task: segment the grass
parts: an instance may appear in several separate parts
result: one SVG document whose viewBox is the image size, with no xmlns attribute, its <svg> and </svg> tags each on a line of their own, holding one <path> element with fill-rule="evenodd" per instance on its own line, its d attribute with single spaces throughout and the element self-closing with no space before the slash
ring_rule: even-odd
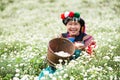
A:
<svg viewBox="0 0 120 80">
<path fill-rule="evenodd" d="M 0 3 L 0 58 L 0 79 L 2 80 L 19 79 L 25 80 L 26 77 L 30 80 L 35 80 L 43 68 L 44 55 L 46 55 L 47 51 L 48 42 L 57 35 L 61 33 L 66 31 L 65 27 L 62 23 L 60 18 L 60 14 L 65 11 L 71 11 L 79 12 L 81 13 L 81 17 L 86 21 L 86 32 L 89 34 L 93 35 L 97 43 L 98 49 L 97 47 L 95 57 L 86 56 L 84 51 L 80 58 L 75 61 L 71 62 L 66 66 L 64 66 L 64 70 L 61 70 L 57 72 L 53 75 L 53 79 L 50 77 L 44 77 L 51 80 L 55 79 L 58 80 L 64 79 L 62 80 L 115 80 L 120 79 L 120 53 L 119 49 L 120 45 L 120 24 L 119 20 L 120 16 L 120 4 L 119 0 L 96 0 L 98 1 L 90 0 L 75 0 L 77 1 L 72 0 L 68 1 L 64 0 L 57 1 L 53 0 L 1 0 Z M 71 65 L 75 65 L 74 67 Z M 20 71 L 15 71 L 18 70 Z M 51 75 L 46 75 L 49 76 Z"/>
</svg>

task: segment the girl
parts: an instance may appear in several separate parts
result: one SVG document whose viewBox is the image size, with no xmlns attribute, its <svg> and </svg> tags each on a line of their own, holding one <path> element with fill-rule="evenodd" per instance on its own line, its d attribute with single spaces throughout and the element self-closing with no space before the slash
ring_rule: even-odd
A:
<svg viewBox="0 0 120 80">
<path fill-rule="evenodd" d="M 70 58 L 72 59 L 70 60 L 75 59 L 79 57 L 82 50 L 88 51 L 87 52 L 88 54 L 92 54 L 93 50 L 92 48 L 96 47 L 95 46 L 95 42 L 92 36 L 89 35 L 85 33 L 85 21 L 81 18 L 79 13 L 75 12 L 76 13 L 72 12 L 66 12 L 61 14 L 61 18 L 63 23 L 66 27 L 67 31 L 66 33 L 61 33 L 59 37 L 63 38 L 67 38 L 69 40 L 74 43 L 75 49 L 76 49 L 74 53 L 74 57 Z M 56 70 L 57 69 L 51 66 L 49 66 L 41 72 L 39 76 L 39 80 L 43 77 L 45 72 L 49 72 L 47 73 L 51 74 L 55 73 Z"/>
<path fill-rule="evenodd" d="M 94 38 L 92 36 L 85 33 L 85 21 L 81 18 L 79 13 L 75 12 L 71 12 L 73 11 L 69 12 L 66 12 L 61 14 L 61 18 L 63 23 L 66 27 L 67 31 L 66 33 L 63 33 L 59 36 L 62 38 L 66 38 L 73 42 L 76 49 L 75 54 L 74 52 L 75 58 L 75 59 L 79 57 L 82 50 L 84 50 L 89 54 L 91 55 L 93 52 L 93 47 L 94 49 L 96 45 L 95 44 Z"/>
</svg>

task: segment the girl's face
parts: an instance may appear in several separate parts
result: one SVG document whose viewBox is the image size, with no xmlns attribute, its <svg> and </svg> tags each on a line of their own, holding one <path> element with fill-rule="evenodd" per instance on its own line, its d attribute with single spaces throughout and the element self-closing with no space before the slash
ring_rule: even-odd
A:
<svg viewBox="0 0 120 80">
<path fill-rule="evenodd" d="M 66 26 L 67 27 L 67 31 L 68 31 L 70 36 L 73 37 L 77 36 L 78 34 L 79 36 L 79 32 L 81 27 L 79 22 L 77 21 L 69 21 Z"/>
</svg>

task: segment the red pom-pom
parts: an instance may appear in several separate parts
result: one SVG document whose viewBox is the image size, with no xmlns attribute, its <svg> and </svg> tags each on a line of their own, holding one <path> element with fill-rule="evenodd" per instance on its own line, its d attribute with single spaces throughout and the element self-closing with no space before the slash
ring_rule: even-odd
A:
<svg viewBox="0 0 120 80">
<path fill-rule="evenodd" d="M 92 41 L 88 47 L 87 45 L 86 52 L 91 55 L 93 52 L 93 48 L 97 47 L 96 46 L 96 42 L 94 40 L 93 43 Z"/>
<path fill-rule="evenodd" d="M 61 19 L 65 19 L 65 15 L 63 14 L 61 14 Z"/>
<path fill-rule="evenodd" d="M 92 45 L 96 45 L 96 42 L 94 41 L 90 44 Z"/>
<path fill-rule="evenodd" d="M 69 17 L 73 17 L 74 16 L 74 12 L 70 12 L 69 15 Z"/>
<path fill-rule="evenodd" d="M 91 55 L 93 51 L 91 47 L 89 45 L 86 50 L 87 53 Z"/>
<path fill-rule="evenodd" d="M 88 45 L 93 48 L 97 47 L 96 46 L 96 42 L 94 41 L 90 43 L 92 44 Z"/>
</svg>

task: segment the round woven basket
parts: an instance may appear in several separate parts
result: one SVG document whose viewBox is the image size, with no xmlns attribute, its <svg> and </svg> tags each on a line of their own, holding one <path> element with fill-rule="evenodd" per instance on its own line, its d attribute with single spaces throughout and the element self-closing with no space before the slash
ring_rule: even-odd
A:
<svg viewBox="0 0 120 80">
<path fill-rule="evenodd" d="M 69 58 L 74 54 L 75 48 L 73 44 L 73 43 L 68 40 L 64 38 L 55 38 L 49 41 L 48 50 L 47 57 L 47 61 L 49 65 L 54 67 L 56 64 L 59 64 L 59 59 L 62 59 L 63 60 L 62 64 L 66 63 L 64 62 L 65 60 L 69 61 Z M 55 54 L 55 52 L 60 52 L 58 51 L 63 51 L 69 53 L 67 54 L 71 54 L 69 56 L 63 57 Z"/>
</svg>

